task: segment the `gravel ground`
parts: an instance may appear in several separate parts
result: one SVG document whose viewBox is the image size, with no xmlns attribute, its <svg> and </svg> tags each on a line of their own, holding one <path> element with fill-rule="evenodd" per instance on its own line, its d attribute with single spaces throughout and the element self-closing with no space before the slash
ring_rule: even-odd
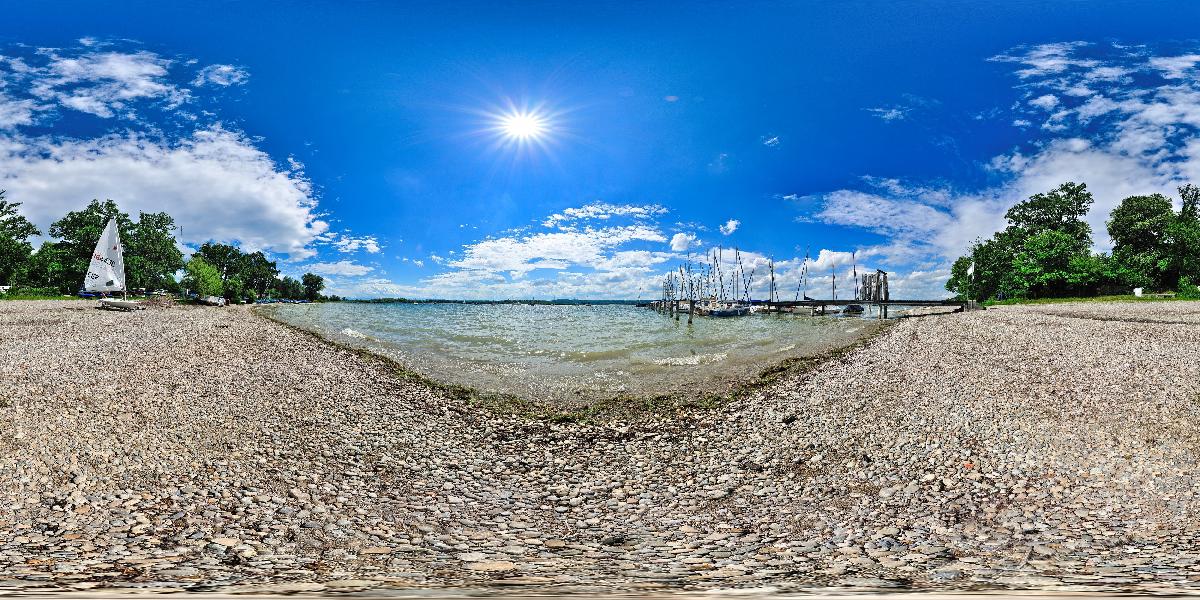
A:
<svg viewBox="0 0 1200 600">
<path fill-rule="evenodd" d="M 1013 307 L 900 321 L 859 351 L 718 408 L 624 423 L 551 423 L 489 413 L 400 377 L 389 363 L 334 346 L 257 316 L 245 308 L 165 308 L 125 314 L 96 310 L 90 302 L 11 302 L 0 302 L 0 588 L 50 584 L 73 587 L 147 585 L 286 592 L 442 585 L 548 585 L 571 589 L 840 585 L 867 587 L 1200 588 L 1200 502 L 1195 474 L 1200 436 L 1200 303 L 1081 304 Z"/>
</svg>

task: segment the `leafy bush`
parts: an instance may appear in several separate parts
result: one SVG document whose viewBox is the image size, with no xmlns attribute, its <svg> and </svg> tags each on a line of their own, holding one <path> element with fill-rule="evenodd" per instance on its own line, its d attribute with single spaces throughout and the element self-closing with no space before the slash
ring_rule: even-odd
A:
<svg viewBox="0 0 1200 600">
<path fill-rule="evenodd" d="M 14 286 L 5 293 L 0 293 L 0 298 L 12 299 L 25 298 L 61 298 L 62 295 L 57 288 L 51 287 L 36 287 Z"/>
<path fill-rule="evenodd" d="M 1176 297 L 1186 299 L 1200 299 L 1200 288 L 1187 277 L 1182 277 L 1179 281 Z"/>
<path fill-rule="evenodd" d="M 202 296 L 220 296 L 223 292 L 223 285 L 220 273 L 211 265 L 202 258 L 197 256 L 188 262 L 185 268 L 185 276 L 183 283 L 184 287 Z"/>
</svg>

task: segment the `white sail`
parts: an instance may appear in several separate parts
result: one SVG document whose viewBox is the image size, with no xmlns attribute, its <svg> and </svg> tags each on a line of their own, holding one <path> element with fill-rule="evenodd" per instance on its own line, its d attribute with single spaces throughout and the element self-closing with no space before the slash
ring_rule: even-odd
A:
<svg viewBox="0 0 1200 600">
<path fill-rule="evenodd" d="M 123 263 L 123 250 L 121 245 L 115 217 L 108 222 L 95 248 L 84 283 L 84 288 L 88 291 L 125 291 L 125 275 Z"/>
</svg>

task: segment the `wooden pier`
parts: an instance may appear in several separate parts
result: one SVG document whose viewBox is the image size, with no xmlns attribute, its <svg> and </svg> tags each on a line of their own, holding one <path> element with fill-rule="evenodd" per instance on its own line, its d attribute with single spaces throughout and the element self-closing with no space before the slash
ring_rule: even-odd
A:
<svg viewBox="0 0 1200 600">
<path fill-rule="evenodd" d="M 957 309 L 953 312 L 962 312 L 974 307 L 977 303 L 969 301 L 951 300 L 885 300 L 867 301 L 855 299 L 809 299 L 811 300 L 783 301 L 752 300 L 748 303 L 742 303 L 743 306 L 762 307 L 759 313 L 775 313 L 794 312 L 799 308 L 808 308 L 812 315 L 824 315 L 830 313 L 829 307 L 844 307 L 853 305 L 865 307 L 872 306 L 876 308 L 880 318 L 887 318 L 890 307 L 952 307 Z M 694 312 L 690 300 L 678 300 L 664 301 L 660 300 L 639 305 L 674 315 L 682 315 Z M 697 302 L 697 307 L 705 303 Z"/>
</svg>

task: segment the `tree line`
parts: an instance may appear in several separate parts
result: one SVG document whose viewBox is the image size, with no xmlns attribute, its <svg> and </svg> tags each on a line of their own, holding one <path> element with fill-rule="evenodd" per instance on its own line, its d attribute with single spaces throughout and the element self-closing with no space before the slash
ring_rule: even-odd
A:
<svg viewBox="0 0 1200 600">
<path fill-rule="evenodd" d="M 1105 227 L 1113 243 L 1112 253 L 1092 253 L 1092 228 L 1083 220 L 1094 201 L 1085 184 L 1066 182 L 1048 193 L 1037 193 L 1006 212 L 1007 227 L 986 240 L 977 240 L 967 254 L 955 260 L 946 288 L 962 300 L 1017 299 L 1128 294 L 1133 287 L 1161 292 L 1174 291 L 1181 297 L 1200 298 L 1200 187 L 1189 184 L 1178 188 L 1182 208 L 1175 212 L 1171 199 L 1159 194 L 1126 197 L 1111 213 Z"/>
<path fill-rule="evenodd" d="M 286 275 L 281 277 L 276 261 L 269 260 L 261 251 L 245 252 L 236 246 L 211 242 L 205 243 L 186 261 L 174 236 L 177 227 L 173 218 L 165 212 L 139 212 L 136 222 L 112 200 L 93 200 L 82 210 L 69 212 L 49 226 L 48 239 L 35 251 L 30 239 L 43 234 L 34 224 L 17 212 L 20 202 L 10 202 L 0 190 L 0 284 L 61 294 L 73 294 L 81 288 L 97 241 L 109 220 L 115 218 L 123 245 L 127 289 L 163 290 L 173 293 L 194 292 L 202 296 L 222 296 L 232 301 L 272 298 L 300 300 L 338 300 L 336 296 L 321 296 L 325 279 L 313 273 L 306 273 L 299 280 Z"/>
</svg>

